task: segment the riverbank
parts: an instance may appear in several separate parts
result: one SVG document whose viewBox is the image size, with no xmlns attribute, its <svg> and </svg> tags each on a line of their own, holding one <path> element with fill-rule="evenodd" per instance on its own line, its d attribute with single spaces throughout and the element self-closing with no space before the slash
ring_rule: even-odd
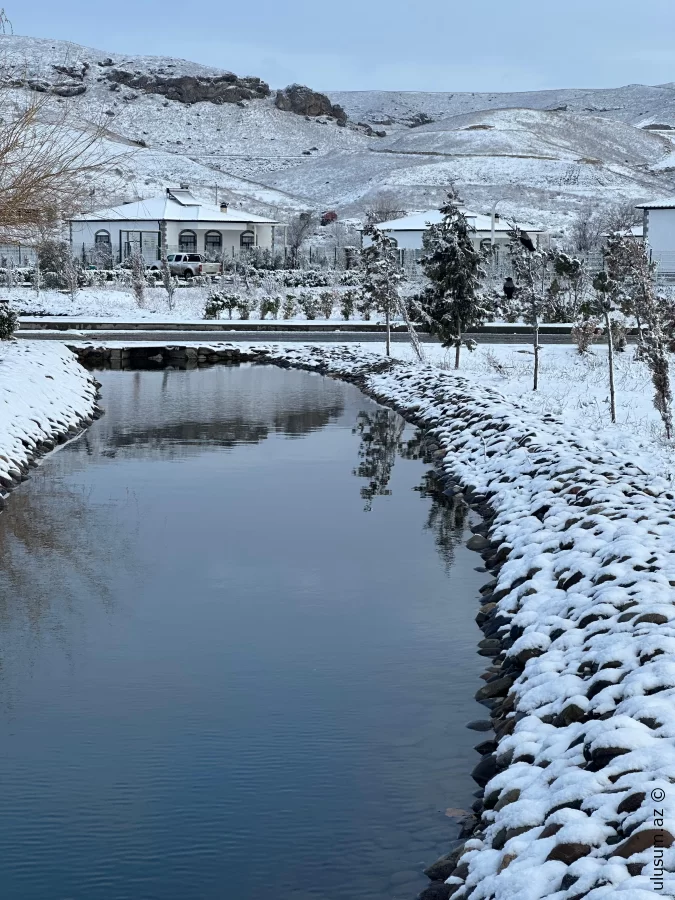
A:
<svg viewBox="0 0 675 900">
<path fill-rule="evenodd" d="M 64 345 L 27 342 L 8 342 L 0 344 L 0 509 L 4 506 L 4 494 L 26 479 L 30 468 L 40 456 L 76 435 L 91 423 L 97 414 L 96 400 L 97 390 L 95 379 L 79 365 L 73 353 Z"/>
<path fill-rule="evenodd" d="M 627 900 L 646 900 L 655 891 L 674 892 L 675 736 L 675 612 L 672 605 L 675 580 L 675 494 L 668 480 L 648 475 L 627 455 L 593 439 L 586 430 L 564 426 L 550 414 L 536 414 L 487 387 L 430 366 L 418 367 L 347 348 L 216 345 L 192 351 L 195 364 L 240 360 L 299 367 L 350 381 L 425 430 L 426 443 L 450 493 L 462 493 L 485 518 L 486 528 L 470 545 L 483 553 L 495 579 L 486 590 L 477 618 L 486 636 L 480 648 L 492 663 L 480 698 L 489 709 L 496 742 L 487 744 L 474 776 L 485 791 L 468 842 L 431 872 L 436 879 L 426 896 L 501 900 L 625 896 Z M 77 352 L 92 364 L 111 351 L 81 345 Z"/>
</svg>

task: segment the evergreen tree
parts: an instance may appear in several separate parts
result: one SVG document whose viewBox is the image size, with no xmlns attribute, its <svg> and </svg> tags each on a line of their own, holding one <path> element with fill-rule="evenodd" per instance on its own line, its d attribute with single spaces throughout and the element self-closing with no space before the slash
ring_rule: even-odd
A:
<svg viewBox="0 0 675 900">
<path fill-rule="evenodd" d="M 385 316 L 386 332 L 386 355 L 391 356 L 391 317 L 400 314 L 405 319 L 412 345 L 419 359 L 421 359 L 421 350 L 417 336 L 399 292 L 399 286 L 405 277 L 397 257 L 396 244 L 390 237 L 378 229 L 376 225 L 370 225 L 364 232 L 371 240 L 370 245 L 363 249 L 361 256 L 363 265 L 361 278 L 362 308 L 374 308 Z"/>
<path fill-rule="evenodd" d="M 454 192 L 449 192 L 445 204 L 441 209 L 444 220 L 427 228 L 423 238 L 424 254 L 421 261 L 424 271 L 432 284 L 420 297 L 421 311 L 433 333 L 437 334 L 445 347 L 455 346 L 455 369 L 459 368 L 462 337 L 467 328 L 481 324 L 488 313 L 487 303 L 482 291 L 482 281 L 485 276 L 483 252 L 474 248 L 473 237 L 475 232 L 458 206 Z"/>
</svg>

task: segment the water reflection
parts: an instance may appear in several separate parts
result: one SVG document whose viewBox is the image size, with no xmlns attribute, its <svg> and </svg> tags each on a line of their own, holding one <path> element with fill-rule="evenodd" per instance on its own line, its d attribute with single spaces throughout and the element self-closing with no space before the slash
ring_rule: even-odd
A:
<svg viewBox="0 0 675 900">
<path fill-rule="evenodd" d="M 462 512 L 439 507 L 419 456 L 419 438 L 397 415 L 368 402 L 354 387 L 306 373 L 261 368 L 100 374 L 107 413 L 83 438 L 64 447 L 14 493 L 0 519 L 0 640 L 3 645 L 0 715 L 4 783 L 0 817 L 0 843 L 3 847 L 2 900 L 157 898 L 254 900 L 272 891 L 285 900 L 410 900 L 426 883 L 421 871 L 457 833 L 444 810 L 471 804 L 474 738 L 462 726 L 480 712 L 472 699 L 480 669 L 474 613 L 479 580 L 470 553 L 457 544 Z M 354 472 L 366 485 L 361 499 Z"/>
<path fill-rule="evenodd" d="M 358 453 L 360 462 L 353 472 L 357 477 L 369 480 L 367 484 L 361 487 L 360 494 L 365 501 L 364 511 L 372 511 L 374 498 L 391 495 L 390 483 L 396 458 L 418 460 L 422 454 L 421 432 L 417 429 L 412 436 L 407 436 L 406 424 L 399 415 L 389 409 L 377 409 L 373 411 L 359 411 L 354 431 L 360 438 Z M 467 524 L 469 507 L 460 495 L 449 497 L 444 493 L 442 482 L 432 469 L 424 473 L 422 483 L 415 488 L 422 498 L 432 500 L 429 510 L 425 528 L 433 533 L 436 547 L 447 572 L 455 560 L 455 548 L 460 541 Z M 424 463 L 430 463 L 431 459 L 424 459 Z"/>
</svg>

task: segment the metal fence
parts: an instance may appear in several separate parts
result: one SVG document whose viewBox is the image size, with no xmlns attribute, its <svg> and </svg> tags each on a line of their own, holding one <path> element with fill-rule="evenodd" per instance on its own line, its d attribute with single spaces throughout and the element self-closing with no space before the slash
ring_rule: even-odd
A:
<svg viewBox="0 0 675 900">
<path fill-rule="evenodd" d="M 6 268 L 12 265 L 17 268 L 30 267 L 35 265 L 36 257 L 36 252 L 34 248 L 19 244 L 14 245 L 0 244 L 0 268 Z"/>
</svg>

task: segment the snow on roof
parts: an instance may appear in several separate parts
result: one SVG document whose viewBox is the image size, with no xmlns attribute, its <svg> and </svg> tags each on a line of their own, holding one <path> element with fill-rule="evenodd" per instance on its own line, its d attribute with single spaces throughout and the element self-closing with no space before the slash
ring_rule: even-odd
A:
<svg viewBox="0 0 675 900">
<path fill-rule="evenodd" d="M 649 203 L 637 204 L 636 209 L 671 209 L 675 208 L 675 198 L 670 198 L 668 199 L 659 200 Z"/>
<path fill-rule="evenodd" d="M 205 222 L 271 224 L 279 224 L 274 220 L 263 217 L 244 210 L 229 208 L 225 211 L 214 205 L 203 203 L 193 197 L 187 189 L 169 190 L 163 195 L 122 204 L 117 206 L 74 217 L 72 221 L 139 221 L 154 220 Z"/>
<path fill-rule="evenodd" d="M 377 227 L 383 231 L 424 231 L 429 225 L 441 223 L 443 216 L 439 210 L 435 209 L 407 216 L 397 219 L 379 223 Z M 491 216 L 479 214 L 468 210 L 462 210 L 472 227 L 479 232 L 491 232 L 492 223 Z M 510 230 L 510 224 L 505 220 L 497 216 L 495 220 L 495 231 L 502 232 Z M 520 227 L 529 232 L 537 233 L 544 231 L 532 225 L 519 223 Z"/>
</svg>

